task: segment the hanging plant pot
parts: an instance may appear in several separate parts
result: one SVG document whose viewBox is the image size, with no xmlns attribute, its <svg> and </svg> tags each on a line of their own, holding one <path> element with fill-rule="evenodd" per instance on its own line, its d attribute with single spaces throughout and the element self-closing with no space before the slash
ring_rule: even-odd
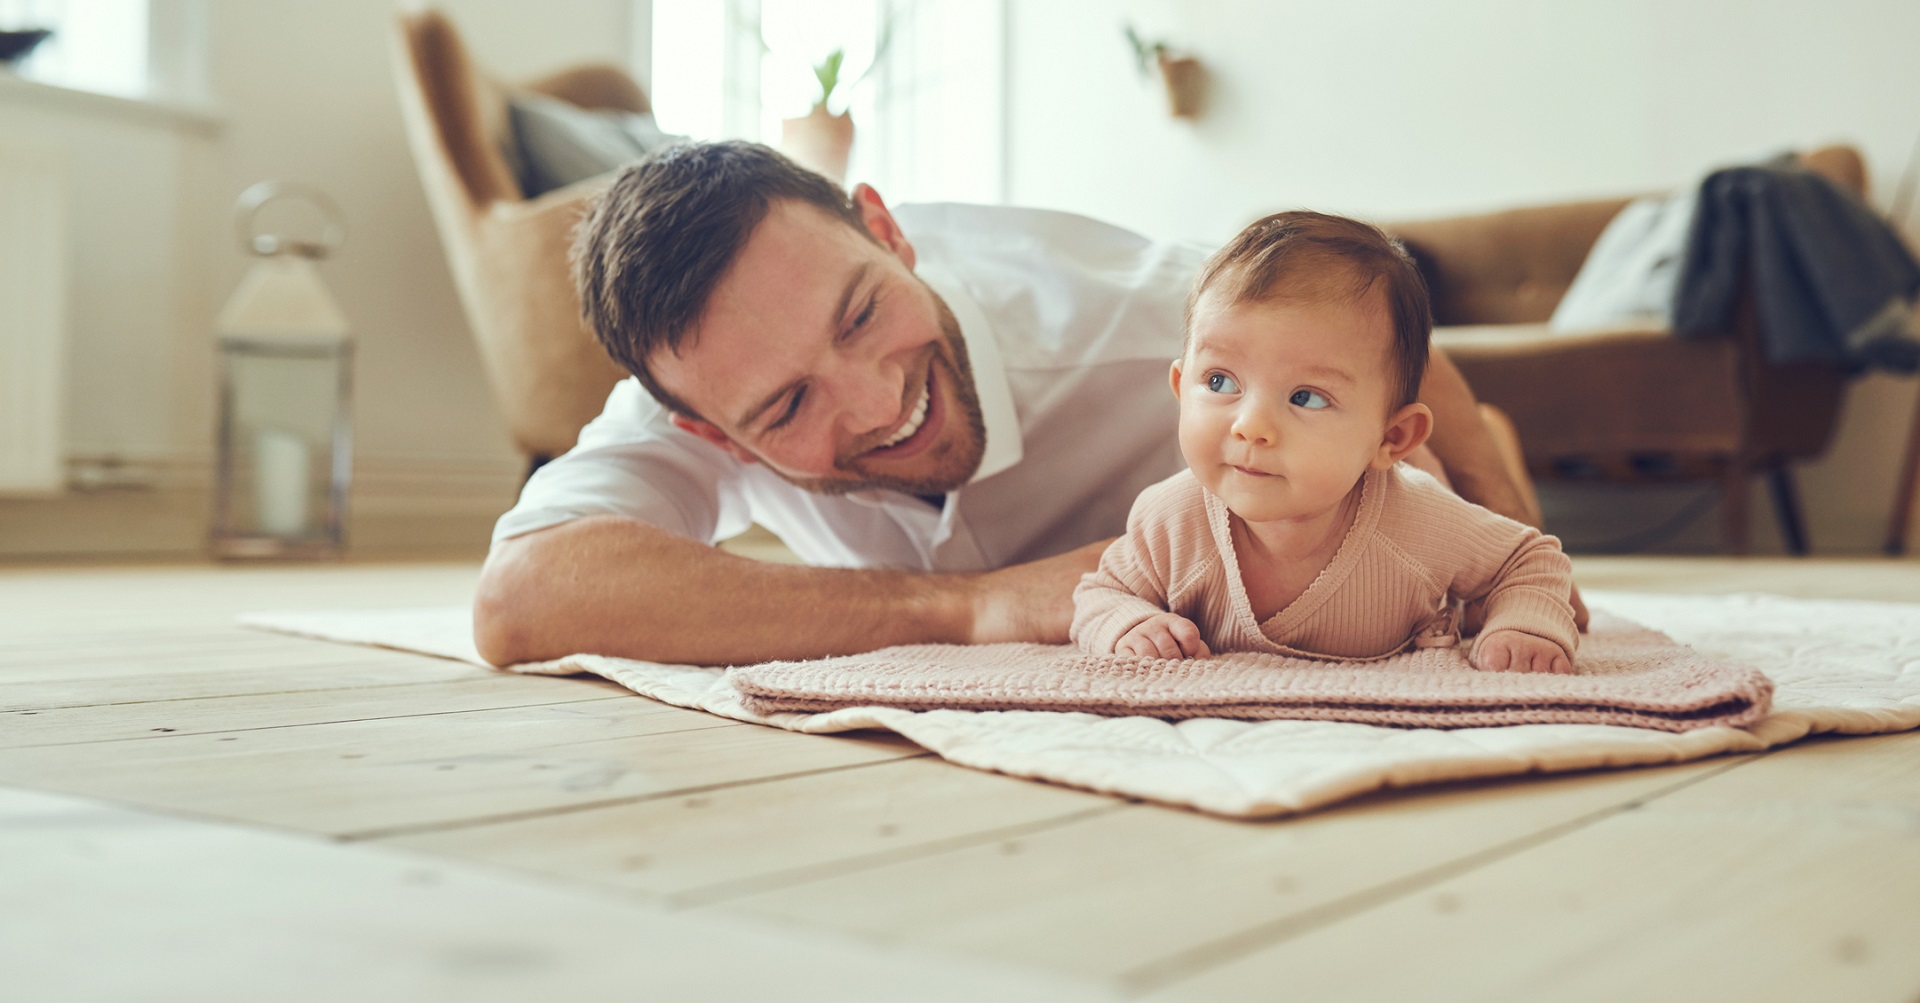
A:
<svg viewBox="0 0 1920 1003">
<path fill-rule="evenodd" d="M 837 182 L 844 182 L 854 135 L 854 126 L 849 113 L 830 114 L 824 104 L 817 104 L 807 116 L 783 119 L 781 150 L 796 162 L 820 173 Z"/>
<path fill-rule="evenodd" d="M 1202 108 L 1206 83 L 1206 70 L 1198 59 L 1191 57 L 1170 57 L 1163 52 L 1158 55 L 1157 64 L 1164 87 L 1171 116 L 1182 118 L 1193 118 L 1198 116 Z"/>
</svg>

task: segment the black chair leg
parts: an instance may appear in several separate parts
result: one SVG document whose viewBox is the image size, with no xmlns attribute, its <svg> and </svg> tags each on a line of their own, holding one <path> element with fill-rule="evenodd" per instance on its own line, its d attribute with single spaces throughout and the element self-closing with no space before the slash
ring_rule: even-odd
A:
<svg viewBox="0 0 1920 1003">
<path fill-rule="evenodd" d="M 1788 552 L 1794 556 L 1807 556 L 1809 549 L 1795 482 L 1790 468 L 1783 463 L 1772 467 L 1768 477 L 1779 526 Z"/>
</svg>

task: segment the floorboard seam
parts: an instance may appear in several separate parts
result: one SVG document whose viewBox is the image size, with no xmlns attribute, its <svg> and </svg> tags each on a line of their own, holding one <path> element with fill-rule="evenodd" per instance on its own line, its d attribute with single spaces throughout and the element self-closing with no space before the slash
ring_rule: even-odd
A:
<svg viewBox="0 0 1920 1003">
<path fill-rule="evenodd" d="M 1775 749 L 1744 756 L 1722 767 L 1555 824 L 1548 827 L 1339 898 L 1142 964 L 1118 974 L 1116 985 L 1127 996 L 1138 996 L 1165 988 L 1223 965 L 1382 905 L 1412 895 L 1447 880 L 1548 843 L 1654 801 L 1758 761 L 1781 750 Z"/>
<path fill-rule="evenodd" d="M 710 885 L 666 895 L 665 902 L 670 908 L 687 909 L 711 906 L 728 900 L 841 876 L 1042 832 L 1136 807 L 1130 802 L 1087 808 L 1057 816 L 846 858 Z"/>
<path fill-rule="evenodd" d="M 16 750 L 106 744 L 116 742 L 138 742 L 215 735 L 236 734 L 355 723 L 437 717 L 465 714 L 623 700 L 627 697 L 613 696 L 464 709 L 303 722 L 243 728 L 214 729 L 205 731 L 168 731 L 156 734 L 65 742 L 38 743 L 0 747 L 0 753 Z"/>
<path fill-rule="evenodd" d="M 525 810 L 473 818 L 390 827 L 336 834 L 331 838 L 346 843 L 368 842 L 407 836 L 434 834 L 609 808 L 801 778 L 867 768 L 910 759 L 931 757 L 933 752 L 917 752 L 883 759 L 732 781 L 725 781 L 595 801 Z"/>
<path fill-rule="evenodd" d="M 164 697 L 146 700 L 131 700 L 94 703 L 20 706 L 0 709 L 0 714 L 17 714 L 23 711 L 73 710 L 163 704 L 199 700 L 221 700 L 308 694 L 335 693 L 354 690 L 391 689 L 409 686 L 446 685 L 459 684 L 492 678 L 487 674 L 431 680 L 414 680 L 394 682 L 368 682 L 342 686 L 327 686 L 308 689 L 277 690 L 224 694 L 205 694 L 197 696 Z M 322 669 L 327 666 L 311 666 Z"/>
</svg>

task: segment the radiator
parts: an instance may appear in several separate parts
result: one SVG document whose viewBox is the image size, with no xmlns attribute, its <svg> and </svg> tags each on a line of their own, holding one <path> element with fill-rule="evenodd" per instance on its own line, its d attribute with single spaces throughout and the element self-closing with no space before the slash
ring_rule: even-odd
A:
<svg viewBox="0 0 1920 1003">
<path fill-rule="evenodd" d="M 0 495 L 53 493 L 63 488 L 62 438 L 67 314 L 68 218 L 65 156 L 59 148 L 0 142 Z"/>
</svg>

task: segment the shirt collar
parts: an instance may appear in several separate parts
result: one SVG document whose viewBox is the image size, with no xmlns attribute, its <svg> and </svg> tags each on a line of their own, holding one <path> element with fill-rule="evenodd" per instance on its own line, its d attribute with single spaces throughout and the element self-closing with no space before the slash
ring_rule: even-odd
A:
<svg viewBox="0 0 1920 1003">
<path fill-rule="evenodd" d="M 948 306 L 959 324 L 985 426 L 985 443 L 981 463 L 969 483 L 977 482 L 1007 470 L 1019 462 L 1023 455 L 1023 437 L 997 338 L 984 313 L 955 275 L 937 266 L 922 262 L 915 271 Z"/>
</svg>

